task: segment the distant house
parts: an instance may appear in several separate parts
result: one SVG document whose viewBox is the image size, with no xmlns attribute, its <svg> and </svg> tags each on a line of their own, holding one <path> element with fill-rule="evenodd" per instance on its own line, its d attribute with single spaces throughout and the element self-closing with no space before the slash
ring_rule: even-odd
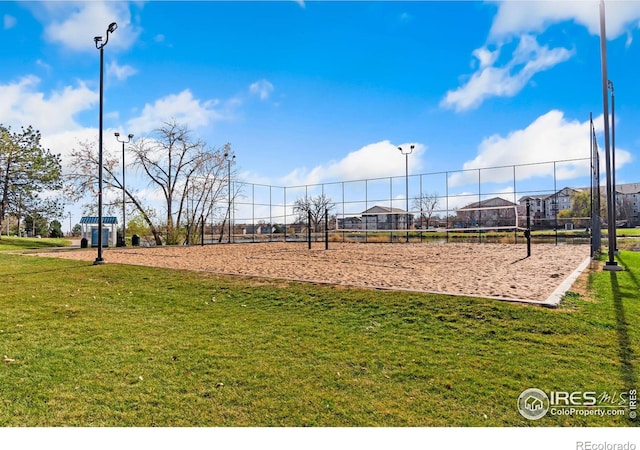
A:
<svg viewBox="0 0 640 450">
<path fill-rule="evenodd" d="M 517 204 L 499 197 L 492 198 L 469 204 L 456 211 L 455 226 L 461 228 L 484 227 L 516 227 Z"/>
<path fill-rule="evenodd" d="M 362 220 L 362 229 L 367 230 L 399 230 L 410 229 L 413 224 L 413 215 L 401 209 L 376 205 L 368 209 L 361 214 Z"/>
<path fill-rule="evenodd" d="M 98 247 L 98 238 L 99 218 L 92 216 L 86 216 L 81 218 L 80 223 L 82 231 L 81 234 L 81 238 L 85 238 L 92 247 Z M 116 246 L 117 231 L 118 219 L 113 216 L 102 216 L 102 247 Z"/>
<path fill-rule="evenodd" d="M 358 230 L 363 229 L 363 222 L 362 218 L 355 216 L 340 218 L 337 219 L 338 223 L 338 228 L 344 230 L 344 229 L 353 230 Z"/>
<path fill-rule="evenodd" d="M 622 206 L 623 211 L 617 210 L 617 217 L 625 219 L 628 226 L 636 226 L 640 225 L 639 217 L 640 207 L 640 183 L 630 183 L 626 184 L 616 185 L 616 205 Z"/>
<path fill-rule="evenodd" d="M 274 227 L 269 224 L 259 224 L 255 225 L 246 225 L 241 232 L 245 235 L 250 234 L 248 235 L 255 234 L 270 234 L 274 232 Z"/>
</svg>

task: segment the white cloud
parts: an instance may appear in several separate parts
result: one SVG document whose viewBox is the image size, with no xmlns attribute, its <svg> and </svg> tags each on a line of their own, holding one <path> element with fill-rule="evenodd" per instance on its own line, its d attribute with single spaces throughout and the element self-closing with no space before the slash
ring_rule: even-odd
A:
<svg viewBox="0 0 640 450">
<path fill-rule="evenodd" d="M 129 48 L 137 38 L 140 32 L 131 22 L 131 16 L 128 2 L 96 1 L 89 2 L 44 2 L 31 7 L 34 14 L 45 26 L 44 37 L 49 41 L 63 45 L 67 48 L 76 51 L 95 51 L 96 47 L 92 38 L 97 35 L 105 39 L 107 28 L 111 22 L 117 22 L 118 28 L 109 35 L 108 47 L 116 50 Z"/>
<path fill-rule="evenodd" d="M 115 77 L 121 81 L 125 80 L 131 76 L 135 75 L 138 71 L 133 66 L 127 65 L 120 66 L 116 61 L 111 61 L 107 66 L 107 74 Z"/>
<path fill-rule="evenodd" d="M 518 165 L 517 176 L 519 180 L 535 177 L 553 175 L 553 164 L 534 164 L 543 162 L 576 159 L 587 159 L 571 163 L 556 164 L 556 175 L 559 180 L 570 179 L 580 176 L 588 175 L 590 162 L 589 121 L 567 120 L 561 111 L 553 110 L 538 118 L 524 129 L 511 132 L 506 137 L 494 135 L 484 139 L 478 148 L 477 156 L 463 165 L 463 169 L 469 172 L 456 172 L 450 176 L 449 185 L 453 187 L 476 182 L 478 175 L 474 169 Z M 506 182 L 513 179 L 513 169 L 509 167 L 505 169 L 494 169 L 490 171 L 484 171 L 485 180 L 498 183 Z M 619 168 L 631 161 L 631 154 L 624 149 L 616 148 L 616 164 Z M 603 122 L 601 117 L 593 120 L 596 127 Z"/>
<path fill-rule="evenodd" d="M 477 49 L 472 52 L 473 56 L 476 57 L 480 64 L 479 68 L 482 69 L 489 66 L 492 66 L 498 57 L 499 57 L 500 51 L 499 49 L 492 51 L 485 47 L 480 47 L 482 48 Z"/>
<path fill-rule="evenodd" d="M 6 30 L 13 28 L 17 23 L 17 19 L 11 15 L 5 14 L 3 17 L 3 28 Z"/>
<path fill-rule="evenodd" d="M 39 130 L 44 134 L 50 132 L 57 132 L 61 130 L 72 130 L 79 129 L 80 125 L 74 119 L 75 115 L 82 111 L 92 108 L 98 100 L 98 94 L 90 89 L 80 81 L 77 86 L 67 86 L 58 91 L 54 91 L 47 97 L 37 89 L 41 79 L 31 75 L 22 78 L 18 81 L 0 86 L 0 123 L 13 126 L 30 125 Z"/>
<path fill-rule="evenodd" d="M 217 120 L 223 120 L 229 117 L 230 113 L 214 109 L 221 102 L 214 100 L 202 101 L 194 97 L 190 90 L 187 89 L 177 94 L 171 94 L 157 100 L 152 104 L 146 103 L 140 116 L 129 121 L 127 127 L 139 134 L 157 129 L 164 122 L 174 120 L 179 123 L 187 124 L 191 128 L 196 128 L 206 126 Z"/>
<path fill-rule="evenodd" d="M 70 157 L 73 149 L 78 147 L 78 142 L 95 142 L 97 149 L 98 135 L 98 128 L 81 128 L 83 129 L 66 130 L 60 130 L 43 134 L 41 142 L 44 148 L 50 149 L 52 153 L 61 155 L 62 167 L 65 174 L 69 172 Z M 114 136 L 105 130 L 103 136 Z"/>
<path fill-rule="evenodd" d="M 290 173 L 280 181 L 286 185 L 292 185 L 315 184 L 323 181 L 338 180 L 353 180 L 369 178 L 387 177 L 391 175 L 403 175 L 405 171 L 405 159 L 399 151 L 398 147 L 408 148 L 411 144 L 415 146 L 414 151 L 408 156 L 410 173 L 415 173 L 422 168 L 421 158 L 426 149 L 425 145 L 418 143 L 410 143 L 395 145 L 387 140 L 367 145 L 358 150 L 351 152 L 340 160 L 317 166 L 310 170 L 299 168 Z"/>
<path fill-rule="evenodd" d="M 600 13 L 599 2 L 577 1 L 533 1 L 511 0 L 499 3 L 498 11 L 493 22 L 489 37 L 493 41 L 505 39 L 513 35 L 535 32 L 542 32 L 549 26 L 556 23 L 571 21 L 583 26 L 593 35 L 600 35 Z M 640 3 L 631 1 L 617 1 L 615 2 L 605 2 L 606 29 L 608 39 L 614 39 L 622 35 L 629 26 L 635 26 L 640 18 Z"/>
<path fill-rule="evenodd" d="M 249 90 L 250 94 L 258 96 L 262 101 L 268 99 L 270 95 L 273 91 L 274 87 L 272 83 L 265 79 L 260 80 L 253 83 L 249 86 Z"/>
<path fill-rule="evenodd" d="M 550 48 L 545 45 L 539 45 L 535 36 L 540 34 L 552 25 L 571 21 L 586 28 L 593 35 L 600 35 L 600 10 L 598 2 L 574 1 L 537 1 L 512 0 L 496 2 L 498 9 L 485 45 L 473 52 L 473 56 L 479 62 L 479 67 L 461 87 L 448 91 L 440 106 L 461 111 L 479 107 L 485 100 L 494 97 L 512 97 L 518 94 L 538 72 L 551 69 L 556 65 L 567 60 L 573 55 L 573 51 L 563 48 Z M 640 2 L 618 1 L 606 3 L 605 9 L 607 36 L 611 40 L 627 33 L 626 45 L 631 46 L 632 36 L 627 30 L 637 27 L 640 19 Z M 513 39 L 519 40 L 519 45 L 508 63 L 500 67 L 496 65 L 499 55 Z M 492 44 L 498 48 L 493 51 L 488 50 Z"/>
<path fill-rule="evenodd" d="M 512 97 L 518 94 L 536 73 L 549 69 L 571 57 L 572 52 L 564 48 L 550 49 L 546 46 L 540 46 L 534 36 L 523 35 L 509 62 L 501 68 L 493 66 L 498 57 L 500 49 L 491 52 L 485 47 L 476 50 L 472 53 L 479 61 L 480 67 L 471 77 L 467 83 L 455 90 L 449 91 L 441 102 L 442 107 L 454 109 L 460 111 L 476 108 L 486 99 L 492 97 Z"/>
</svg>

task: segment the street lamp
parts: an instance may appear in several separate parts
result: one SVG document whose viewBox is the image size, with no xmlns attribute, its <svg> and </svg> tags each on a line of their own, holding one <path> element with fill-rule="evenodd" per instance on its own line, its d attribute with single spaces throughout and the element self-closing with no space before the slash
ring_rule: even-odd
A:
<svg viewBox="0 0 640 450">
<path fill-rule="evenodd" d="M 405 226 L 407 230 L 406 237 L 406 242 L 409 243 L 409 196 L 408 167 L 408 158 L 409 154 L 411 154 L 415 147 L 415 145 L 411 144 L 408 151 L 404 150 L 402 147 L 398 147 L 398 149 L 405 157 L 405 178 L 406 184 L 405 188 L 406 206 L 406 221 Z"/>
<path fill-rule="evenodd" d="M 230 244 L 232 241 L 232 234 L 231 213 L 232 200 L 231 191 L 231 161 L 235 159 L 235 154 L 229 158 L 230 154 L 228 149 L 224 155 L 225 159 L 227 160 L 228 166 L 228 231 L 229 235 L 228 239 Z"/>
<path fill-rule="evenodd" d="M 122 143 L 122 194 L 123 198 L 122 213 L 123 220 L 122 235 L 122 246 L 126 248 L 126 211 L 125 204 L 126 206 L 125 189 L 125 144 L 130 142 L 134 135 L 132 134 L 128 134 L 128 140 L 120 140 L 119 137 L 120 136 L 119 132 L 115 132 L 114 134 L 118 142 Z"/>
<path fill-rule="evenodd" d="M 108 27 L 106 33 L 106 37 L 103 43 L 101 35 L 94 37 L 95 46 L 100 52 L 100 70 L 99 93 L 99 139 L 98 150 L 99 154 L 98 199 L 98 255 L 93 264 L 103 264 L 104 260 L 102 256 L 102 227 L 103 223 L 102 212 L 102 205 L 103 201 L 102 196 L 103 172 L 103 147 L 102 143 L 103 127 L 103 80 L 104 48 L 108 42 L 109 34 L 114 32 L 117 28 L 116 22 L 112 22 Z"/>
</svg>

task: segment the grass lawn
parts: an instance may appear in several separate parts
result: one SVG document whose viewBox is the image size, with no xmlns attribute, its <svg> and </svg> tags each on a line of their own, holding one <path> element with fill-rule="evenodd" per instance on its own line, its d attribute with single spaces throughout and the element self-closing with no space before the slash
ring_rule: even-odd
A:
<svg viewBox="0 0 640 450">
<path fill-rule="evenodd" d="M 208 274 L 109 264 L 94 267 L 84 262 L 0 253 L 0 367 L 0 425 L 5 426 L 380 426 L 633 426 L 628 417 L 547 416 L 535 422 L 521 417 L 516 406 L 521 391 L 533 387 L 547 391 L 593 391 L 614 394 L 638 387 L 640 343 L 640 253 L 622 251 L 618 260 L 627 270 L 615 273 L 596 270 L 556 310 L 479 299 L 345 288 L 217 276 Z"/>
<path fill-rule="evenodd" d="M 62 238 L 23 238 L 2 236 L 0 239 L 0 251 L 6 251 L 10 250 L 14 251 L 55 247 L 69 246 L 72 242 L 70 240 Z"/>
</svg>

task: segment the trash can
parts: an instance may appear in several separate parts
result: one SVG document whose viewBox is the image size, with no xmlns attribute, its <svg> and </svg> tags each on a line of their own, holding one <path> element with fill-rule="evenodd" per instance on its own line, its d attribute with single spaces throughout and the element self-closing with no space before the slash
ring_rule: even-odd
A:
<svg viewBox="0 0 640 450">
<path fill-rule="evenodd" d="M 82 248 L 88 248 L 88 242 L 87 238 L 83 237 L 80 242 L 81 249 Z"/>
<path fill-rule="evenodd" d="M 140 246 L 140 237 L 138 235 L 134 234 L 132 237 L 132 246 Z"/>
</svg>

